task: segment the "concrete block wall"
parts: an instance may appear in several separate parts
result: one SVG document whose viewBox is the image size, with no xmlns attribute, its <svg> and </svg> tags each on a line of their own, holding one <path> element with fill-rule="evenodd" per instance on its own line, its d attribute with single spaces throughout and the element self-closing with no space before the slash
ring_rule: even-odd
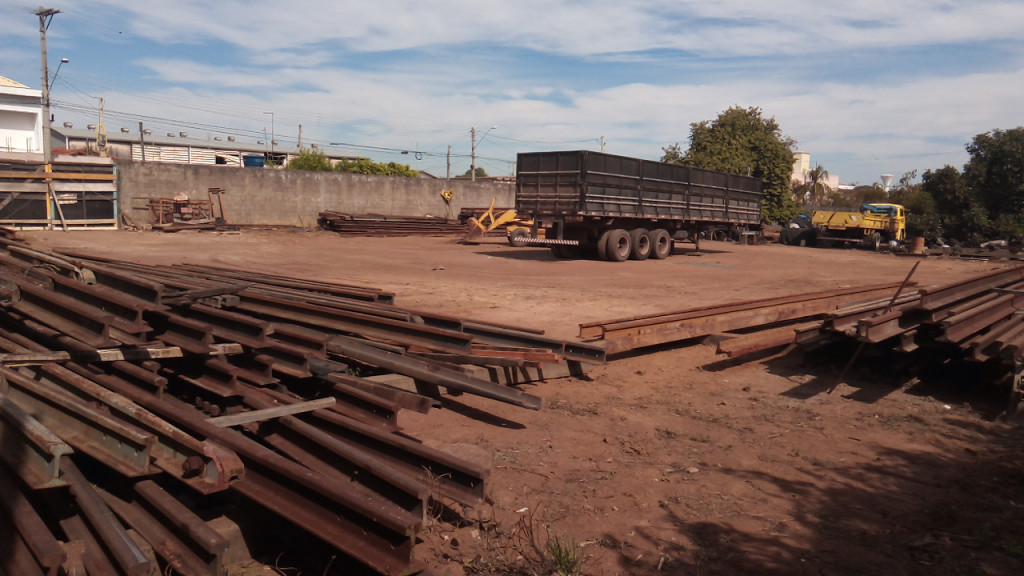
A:
<svg viewBox="0 0 1024 576">
<path fill-rule="evenodd" d="M 326 210 L 355 214 L 377 214 L 401 216 L 446 216 L 446 206 L 440 192 L 446 187 L 444 179 L 423 179 L 326 172 L 295 171 L 274 169 L 129 162 L 120 162 L 117 167 L 120 209 L 138 223 L 148 222 L 148 200 L 152 198 L 173 198 L 176 193 L 185 192 L 194 200 L 208 200 L 208 188 L 222 188 L 225 218 L 229 223 L 243 225 L 278 225 L 304 227 L 315 227 L 319 212 Z M 488 207 L 494 198 L 496 207 L 509 208 L 514 207 L 514 184 L 452 180 L 447 185 L 453 191 L 452 216 L 457 217 L 462 207 Z"/>
</svg>

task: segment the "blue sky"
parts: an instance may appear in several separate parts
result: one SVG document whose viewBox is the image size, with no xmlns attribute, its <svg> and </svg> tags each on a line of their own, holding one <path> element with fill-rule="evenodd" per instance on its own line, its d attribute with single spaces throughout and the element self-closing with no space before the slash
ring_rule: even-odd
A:
<svg viewBox="0 0 1024 576">
<path fill-rule="evenodd" d="M 232 135 L 251 143 L 274 134 L 280 148 L 296 148 L 301 124 L 303 143 L 338 148 L 382 161 L 396 161 L 443 176 L 447 149 L 451 145 L 453 174 L 465 173 L 470 163 L 470 128 L 476 127 L 478 164 L 494 176 L 513 173 L 516 152 L 562 149 L 599 149 L 602 135 L 608 152 L 658 160 L 665 145 L 687 144 L 691 123 L 713 119 L 729 106 L 758 107 L 819 164 L 846 183 L 871 184 L 882 174 L 962 166 L 968 159 L 964 147 L 976 134 L 1024 125 L 1020 95 L 1024 89 L 1024 3 L 1019 0 L 929 0 L 879 1 L 787 0 L 782 7 L 762 0 L 688 1 L 534 0 L 339 1 L 188 0 L 133 2 L 109 0 L 59 0 L 44 6 L 62 11 L 52 19 L 47 36 L 51 75 L 62 57 L 69 58 L 51 87 L 55 122 L 72 121 L 77 128 L 96 122 L 99 97 L 103 97 L 107 132 L 137 128 L 140 121 L 155 133 L 184 131 L 199 138 Z M 0 0 L 0 74 L 37 89 L 41 83 L 37 2 Z"/>
</svg>

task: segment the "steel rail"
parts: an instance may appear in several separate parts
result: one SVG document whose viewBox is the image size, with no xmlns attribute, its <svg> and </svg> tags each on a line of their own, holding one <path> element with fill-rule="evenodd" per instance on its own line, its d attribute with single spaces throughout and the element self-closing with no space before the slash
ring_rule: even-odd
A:
<svg viewBox="0 0 1024 576">
<path fill-rule="evenodd" d="M 660 320 L 653 322 L 630 322 L 625 325 L 607 328 L 604 335 L 607 354 L 614 354 L 648 346 L 684 340 L 715 333 L 728 332 L 785 322 L 824 316 L 852 303 L 887 290 L 891 291 L 892 287 L 874 288 L 869 291 L 838 291 L 834 293 L 819 293 L 806 298 L 780 299 L 780 302 L 741 306 L 729 311 L 713 310 L 707 314 L 694 313 L 670 316 L 671 320 Z"/>
<path fill-rule="evenodd" d="M 935 288 L 920 289 L 921 297 L 920 308 L 930 311 L 941 308 L 983 293 L 995 288 L 1003 287 L 1012 283 L 1024 280 L 1024 266 L 1016 266 L 1011 268 L 1001 269 Z"/>
<path fill-rule="evenodd" d="M 468 506 L 480 505 L 485 499 L 483 488 L 488 476 L 487 468 L 463 460 L 409 439 L 348 418 L 329 410 L 315 410 L 302 419 L 295 417 L 281 418 L 281 424 L 305 435 L 316 442 L 327 442 L 336 454 L 350 459 L 352 464 L 361 464 L 369 472 L 383 476 L 385 480 L 406 486 L 410 493 L 421 494 L 424 488 Z M 261 391 L 275 401 L 286 401 L 283 395 L 267 391 Z M 254 405 L 269 404 L 266 399 L 261 402 L 250 396 L 247 400 L 256 400 Z M 306 422 L 313 420 L 318 421 L 316 428 Z"/>
<path fill-rule="evenodd" d="M 32 490 L 66 485 L 59 475 L 60 460 L 73 452 L 72 447 L 11 401 L 3 390 L 0 394 L 0 447 L 0 457 Z"/>
<path fill-rule="evenodd" d="M 514 389 L 496 385 L 492 383 L 446 367 L 440 364 L 393 353 L 349 339 L 335 337 L 330 341 L 328 348 L 330 352 L 435 385 L 496 400 L 531 409 L 541 409 L 541 399 Z"/>
<path fill-rule="evenodd" d="M 155 568 L 135 543 L 121 524 L 116 519 L 110 509 L 96 493 L 87 479 L 70 460 L 64 460 L 61 468 L 62 474 L 68 481 L 70 492 L 90 525 L 111 555 L 116 563 L 127 576 L 149 576 Z"/>
<path fill-rule="evenodd" d="M 836 309 L 862 301 L 872 300 L 888 294 L 899 287 L 902 283 L 896 282 L 844 289 L 823 291 L 801 294 L 721 304 L 672 312 L 641 315 L 609 320 L 584 323 L 580 324 L 580 337 L 586 339 L 603 337 L 607 339 L 607 332 L 627 330 L 631 328 L 643 328 L 661 323 L 694 319 L 700 317 L 793 304 L 801 304 L 809 300 L 831 299 L 843 303 Z"/>
<path fill-rule="evenodd" d="M 154 436 L 126 422 L 87 406 L 77 397 L 51 383 L 34 380 L 11 369 L 0 367 L 0 374 L 10 385 L 6 393 L 7 397 L 76 450 L 90 455 L 124 475 L 130 477 L 151 474 L 157 471 L 151 466 L 152 446 L 156 440 Z"/>
<path fill-rule="evenodd" d="M 140 496 L 176 528 L 209 554 L 217 556 L 221 556 L 229 547 L 230 543 L 190 509 L 152 480 L 142 480 L 133 485 L 134 492 Z"/>
<path fill-rule="evenodd" d="M 166 563 L 168 567 L 183 576 L 214 576 L 216 571 L 172 531 L 156 519 L 137 502 L 130 502 L 122 499 L 101 488 L 94 489 L 107 506 L 126 524 L 138 533 Z M 216 560 L 215 566 L 220 563 Z"/>
<path fill-rule="evenodd" d="M 323 306 L 258 295 L 245 292 L 237 309 L 274 321 L 296 324 L 380 339 L 407 345 L 417 345 L 439 350 L 469 350 L 472 337 L 458 332 L 433 328 L 412 323 L 393 320 L 355 312 L 348 312 Z"/>
<path fill-rule="evenodd" d="M 0 517 L 6 514 L 40 566 L 46 568 L 48 573 L 55 573 L 66 558 L 65 552 L 42 518 L 10 474 L 8 469 L 0 464 Z M 0 525 L 4 520 L 0 519 Z"/>
<path fill-rule="evenodd" d="M 103 545 L 97 540 L 93 533 L 79 514 L 75 514 L 59 521 L 61 529 L 72 542 L 80 542 L 84 544 L 84 550 L 82 554 L 82 562 L 85 566 L 88 576 L 122 576 L 105 553 Z"/>
</svg>

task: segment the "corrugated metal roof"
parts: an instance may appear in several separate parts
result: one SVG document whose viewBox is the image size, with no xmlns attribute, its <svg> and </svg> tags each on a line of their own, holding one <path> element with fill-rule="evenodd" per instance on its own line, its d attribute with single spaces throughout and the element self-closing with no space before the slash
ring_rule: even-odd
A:
<svg viewBox="0 0 1024 576">
<path fill-rule="evenodd" d="M 29 87 L 8 78 L 0 76 L 0 86 L 19 88 L 27 88 Z"/>
</svg>

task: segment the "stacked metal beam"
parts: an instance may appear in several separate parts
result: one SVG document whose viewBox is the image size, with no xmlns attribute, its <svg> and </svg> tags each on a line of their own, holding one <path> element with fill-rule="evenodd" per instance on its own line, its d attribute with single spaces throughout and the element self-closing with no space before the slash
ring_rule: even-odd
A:
<svg viewBox="0 0 1024 576">
<path fill-rule="evenodd" d="M 896 350 L 910 352 L 924 346 L 960 350 L 968 360 L 980 362 L 999 361 L 1014 371 L 1014 383 L 1010 404 L 1011 410 L 1017 407 L 1024 392 L 1024 265 L 1000 269 L 938 287 L 916 288 L 908 277 L 907 282 L 734 303 L 654 315 L 583 324 L 580 328 L 581 337 L 602 341 L 609 355 L 653 345 L 711 336 L 720 352 L 733 357 L 790 344 L 813 345 L 840 338 L 851 338 L 868 343 L 892 342 Z"/>
<path fill-rule="evenodd" d="M 240 526 L 245 539 L 275 541 L 263 554 L 289 553 L 288 543 L 345 557 L 334 565 L 344 573 L 354 562 L 386 575 L 416 570 L 409 555 L 430 503 L 476 504 L 485 500 L 488 469 L 429 448 L 398 434 L 397 415 L 403 408 L 425 412 L 438 403 L 442 392 L 469 393 L 537 410 L 540 400 L 487 375 L 514 371 L 520 381 L 538 373 L 581 372 L 587 364 L 604 361 L 601 347 L 552 340 L 536 332 L 405 310 L 393 306 L 393 295 L 379 290 L 206 267 L 153 267 L 70 254 L 41 253 L 12 240 L 0 240 L 0 574 L 151 574 L 158 570 L 187 574 L 226 574 L 244 552 L 236 540 L 212 527 L 222 520 Z M 392 387 L 370 376 L 378 371 L 404 375 L 416 384 L 410 389 Z M 316 557 L 316 552 L 291 550 L 295 556 Z"/>
<path fill-rule="evenodd" d="M 464 234 L 466 230 L 464 222 L 439 217 L 393 216 L 370 214 L 354 215 L 331 211 L 319 212 L 318 223 L 323 229 L 350 235 L 375 236 L 438 235 L 442 236 Z"/>
</svg>

